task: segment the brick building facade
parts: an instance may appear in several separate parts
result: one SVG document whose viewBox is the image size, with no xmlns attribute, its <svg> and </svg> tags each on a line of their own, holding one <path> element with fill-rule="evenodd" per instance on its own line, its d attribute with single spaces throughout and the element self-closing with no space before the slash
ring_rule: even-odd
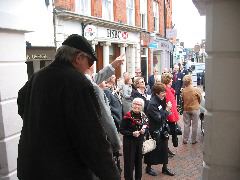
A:
<svg viewBox="0 0 240 180">
<path fill-rule="evenodd" d="M 163 65 L 169 66 L 170 56 L 172 49 L 171 43 L 165 38 L 165 27 L 168 28 L 172 26 L 172 0 L 114 0 L 110 1 L 102 0 L 92 0 L 88 2 L 77 0 L 55 0 L 53 6 L 55 10 L 55 19 L 56 47 L 60 46 L 62 41 L 70 34 L 76 33 L 84 35 L 86 30 L 89 30 L 88 25 L 90 25 L 93 30 L 94 37 L 88 37 L 96 51 L 99 60 L 96 65 L 96 71 L 97 71 L 109 63 L 119 55 L 122 53 L 126 53 L 126 64 L 123 65 L 121 69 L 117 69 L 116 74 L 119 78 L 123 72 L 127 71 L 134 75 L 135 69 L 141 67 L 143 74 L 146 78 L 151 74 L 154 66 L 158 66 L 160 71 Z M 151 43 L 156 44 L 156 47 L 150 47 Z M 80 11 L 82 5 L 86 11 Z M 153 61 L 154 56 L 157 61 Z M 87 14 L 88 10 L 91 14 Z"/>
</svg>

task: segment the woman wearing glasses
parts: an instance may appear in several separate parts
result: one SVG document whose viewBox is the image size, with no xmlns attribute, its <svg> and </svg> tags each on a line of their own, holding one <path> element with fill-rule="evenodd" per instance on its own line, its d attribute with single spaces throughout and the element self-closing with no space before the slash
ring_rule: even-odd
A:
<svg viewBox="0 0 240 180">
<path fill-rule="evenodd" d="M 142 111 L 144 106 L 144 102 L 143 99 L 139 98 L 135 98 L 132 102 L 132 106 L 131 111 L 127 112 L 121 122 L 120 128 L 120 132 L 123 136 L 123 145 L 124 167 L 124 176 L 125 180 L 133 180 L 133 171 L 135 168 L 135 180 L 141 180 L 142 174 L 142 148 L 144 139 L 144 135 L 147 127 L 147 124 L 148 120 L 146 116 Z"/>
<path fill-rule="evenodd" d="M 146 110 L 150 99 L 149 96 L 151 96 L 146 93 L 146 89 L 145 82 L 143 77 L 136 77 L 138 78 L 134 79 L 134 85 L 136 88 L 136 89 L 135 91 L 133 88 L 132 93 L 131 95 L 132 99 L 139 97 L 137 98 L 140 98 L 144 100 L 144 111 L 146 114 Z"/>
</svg>

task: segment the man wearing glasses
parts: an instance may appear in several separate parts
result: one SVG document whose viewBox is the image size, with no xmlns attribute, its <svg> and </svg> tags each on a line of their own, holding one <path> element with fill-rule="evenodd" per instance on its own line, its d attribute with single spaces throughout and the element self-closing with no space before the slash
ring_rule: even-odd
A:
<svg viewBox="0 0 240 180">
<path fill-rule="evenodd" d="M 97 59 L 92 47 L 84 37 L 75 34 L 68 37 L 57 51 L 54 61 L 47 67 L 42 69 L 33 75 L 25 85 L 20 90 L 18 96 L 18 112 L 23 120 L 23 126 L 19 143 L 18 152 L 18 163 L 17 171 L 19 180 L 51 180 L 56 179 L 60 180 L 71 179 L 92 180 L 95 175 L 101 179 L 112 180 L 120 180 L 120 175 L 112 157 L 112 150 L 109 143 L 106 139 L 106 134 L 99 120 L 101 116 L 100 109 L 92 84 L 83 74 Z"/>
</svg>

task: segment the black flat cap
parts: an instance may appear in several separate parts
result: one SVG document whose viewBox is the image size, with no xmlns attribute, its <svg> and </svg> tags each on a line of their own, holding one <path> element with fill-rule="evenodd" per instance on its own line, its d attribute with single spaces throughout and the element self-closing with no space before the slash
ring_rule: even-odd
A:
<svg viewBox="0 0 240 180">
<path fill-rule="evenodd" d="M 86 53 L 92 57 L 92 60 L 97 61 L 96 53 L 95 52 L 91 45 L 85 37 L 84 39 L 84 37 L 77 34 L 73 34 L 69 36 L 62 44 L 62 45 L 66 45 L 80 50 Z"/>
</svg>

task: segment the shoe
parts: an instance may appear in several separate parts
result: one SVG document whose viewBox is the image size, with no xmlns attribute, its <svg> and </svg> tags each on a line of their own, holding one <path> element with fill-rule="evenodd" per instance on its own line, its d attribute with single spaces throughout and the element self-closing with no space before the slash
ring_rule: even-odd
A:
<svg viewBox="0 0 240 180">
<path fill-rule="evenodd" d="M 169 148 L 168 150 L 168 155 L 173 156 L 171 157 L 175 156 L 175 152 L 174 154 Z"/>
<path fill-rule="evenodd" d="M 154 169 L 146 167 L 146 173 L 152 176 L 157 176 L 157 174 Z"/>
<path fill-rule="evenodd" d="M 198 143 L 198 141 L 193 141 L 192 144 L 194 144 Z"/>
<path fill-rule="evenodd" d="M 167 168 L 166 169 L 162 169 L 162 173 L 170 176 L 174 176 L 176 174 L 173 172 L 171 172 L 171 170 Z"/>
<path fill-rule="evenodd" d="M 187 144 L 187 141 L 183 141 L 183 144 Z"/>
</svg>

